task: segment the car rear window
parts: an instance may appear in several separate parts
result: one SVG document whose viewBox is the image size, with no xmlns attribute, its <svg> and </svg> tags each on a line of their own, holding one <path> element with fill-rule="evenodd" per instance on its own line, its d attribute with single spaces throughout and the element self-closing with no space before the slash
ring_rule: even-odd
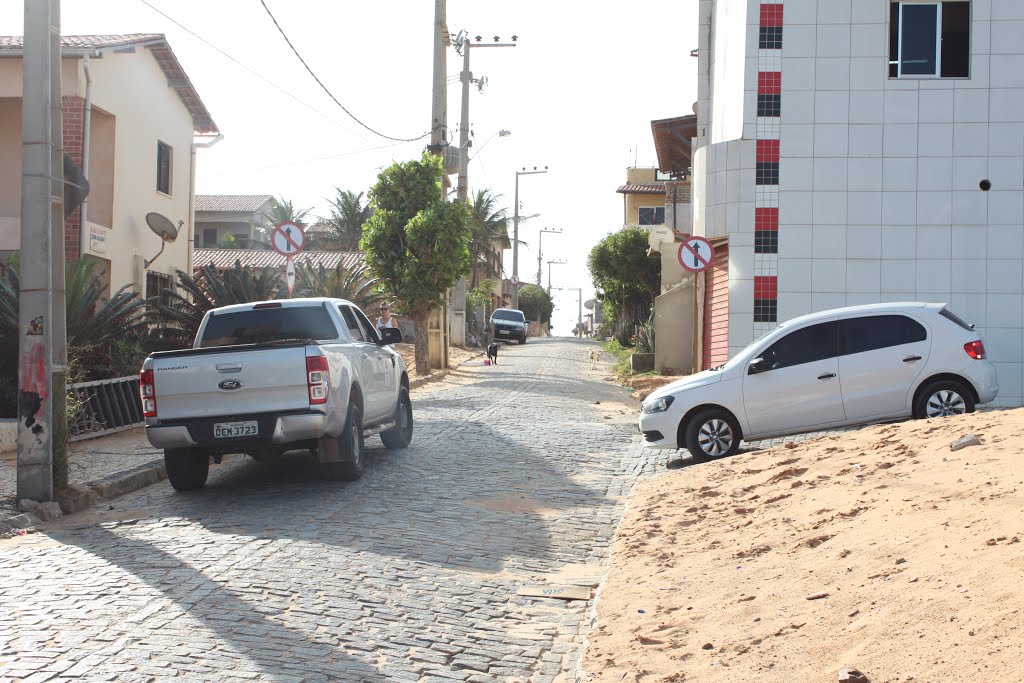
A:
<svg viewBox="0 0 1024 683">
<path fill-rule="evenodd" d="M 968 323 L 951 311 L 945 308 L 944 308 L 939 311 L 939 315 L 949 320 L 964 329 L 969 331 L 973 331 L 975 326 L 971 323 Z"/>
<path fill-rule="evenodd" d="M 223 313 L 215 313 L 208 318 L 199 347 L 205 348 L 229 345 L 260 343 L 279 340 L 296 339 L 329 340 L 338 338 L 338 332 L 328 312 L 321 306 L 293 306 Z"/>
</svg>

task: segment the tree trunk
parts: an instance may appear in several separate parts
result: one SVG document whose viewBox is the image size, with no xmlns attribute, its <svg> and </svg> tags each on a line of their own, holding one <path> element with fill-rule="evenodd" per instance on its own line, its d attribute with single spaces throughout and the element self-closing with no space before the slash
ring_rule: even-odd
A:
<svg viewBox="0 0 1024 683">
<path fill-rule="evenodd" d="M 413 311 L 412 317 L 414 324 L 415 360 L 416 372 L 418 376 L 425 376 L 430 374 L 429 351 L 429 334 L 428 329 L 429 309 Z"/>
</svg>

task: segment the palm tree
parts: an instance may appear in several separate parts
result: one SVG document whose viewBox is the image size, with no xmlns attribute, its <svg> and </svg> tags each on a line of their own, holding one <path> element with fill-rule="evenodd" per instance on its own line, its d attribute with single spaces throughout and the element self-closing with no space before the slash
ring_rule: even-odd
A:
<svg viewBox="0 0 1024 683">
<path fill-rule="evenodd" d="M 106 285 L 95 270 L 99 263 L 89 260 L 79 260 L 65 264 L 65 290 L 67 342 L 69 354 L 77 358 L 81 369 L 90 376 L 110 364 L 109 348 L 115 340 L 142 336 L 149 322 L 149 315 L 144 301 L 131 290 L 132 285 L 126 285 L 104 300 Z M 11 358 L 5 358 L 3 362 L 17 368 L 19 319 L 20 271 L 18 259 L 12 257 L 0 270 L 0 343 Z"/>
<path fill-rule="evenodd" d="M 331 205 L 331 217 L 326 220 L 330 228 L 329 232 L 320 238 L 323 245 L 335 250 L 352 252 L 359 250 L 359 243 L 362 236 L 362 226 L 373 213 L 373 209 L 368 202 L 364 203 L 364 192 L 355 193 L 349 190 L 342 190 L 336 187 L 336 197 L 330 201 Z"/>
<path fill-rule="evenodd" d="M 475 289 L 481 279 L 502 277 L 500 252 L 496 247 L 502 249 L 511 248 L 508 233 L 508 224 L 510 220 L 507 208 L 498 208 L 498 202 L 502 195 L 493 195 L 489 189 L 481 189 L 471 198 L 470 207 L 472 217 L 470 222 L 471 236 L 469 247 L 472 266 L 470 289 Z"/>
<path fill-rule="evenodd" d="M 165 292 L 168 301 L 162 305 L 156 298 L 149 300 L 159 315 L 159 336 L 164 343 L 179 347 L 190 346 L 205 314 L 211 309 L 228 305 L 274 299 L 278 297 L 282 288 L 280 269 L 268 267 L 255 269 L 249 266 L 243 266 L 237 259 L 234 266 L 221 272 L 211 265 L 201 266 L 199 275 L 190 275 L 180 270 L 176 272 L 178 287 Z"/>
<path fill-rule="evenodd" d="M 281 198 L 272 197 L 270 201 L 270 210 L 260 214 L 254 226 L 260 235 L 259 241 L 265 248 L 269 246 L 270 232 L 277 225 L 286 221 L 297 223 L 304 226 L 304 222 L 311 209 L 296 209 L 292 201 Z"/>
<path fill-rule="evenodd" d="M 364 266 L 360 265 L 352 268 L 347 268 L 339 263 L 334 269 L 322 265 L 316 266 L 298 265 L 296 269 L 295 293 L 300 296 L 341 298 L 351 301 L 365 311 L 385 298 L 380 286 L 382 283 L 380 279 L 372 277 Z"/>
</svg>

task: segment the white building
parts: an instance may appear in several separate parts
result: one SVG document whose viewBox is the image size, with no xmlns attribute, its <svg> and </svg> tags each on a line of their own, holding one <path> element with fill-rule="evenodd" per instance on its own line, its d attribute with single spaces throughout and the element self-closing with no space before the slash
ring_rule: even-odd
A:
<svg viewBox="0 0 1024 683">
<path fill-rule="evenodd" d="M 975 322 L 1000 373 L 999 405 L 1021 405 L 1024 321 L 1024 0 L 700 0 L 698 126 L 694 158 L 694 233 L 726 239 L 727 277 L 707 278 L 727 285 L 726 312 L 704 310 L 704 339 L 717 339 L 703 355 L 733 353 L 781 321 L 813 311 L 852 304 L 904 300 L 946 302 L 962 317 Z"/>
</svg>

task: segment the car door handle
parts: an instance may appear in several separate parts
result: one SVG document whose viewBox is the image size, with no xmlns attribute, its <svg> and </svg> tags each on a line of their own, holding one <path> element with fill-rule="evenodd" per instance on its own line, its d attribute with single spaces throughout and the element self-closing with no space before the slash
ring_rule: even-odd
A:
<svg viewBox="0 0 1024 683">
<path fill-rule="evenodd" d="M 908 363 L 914 362 L 918 361 L 922 359 L 922 357 L 917 355 L 913 355 L 907 357 L 903 359 L 903 362 Z"/>
<path fill-rule="evenodd" d="M 819 381 L 820 380 L 825 380 L 830 379 L 836 377 L 836 373 L 827 373 L 818 376 Z"/>
</svg>

